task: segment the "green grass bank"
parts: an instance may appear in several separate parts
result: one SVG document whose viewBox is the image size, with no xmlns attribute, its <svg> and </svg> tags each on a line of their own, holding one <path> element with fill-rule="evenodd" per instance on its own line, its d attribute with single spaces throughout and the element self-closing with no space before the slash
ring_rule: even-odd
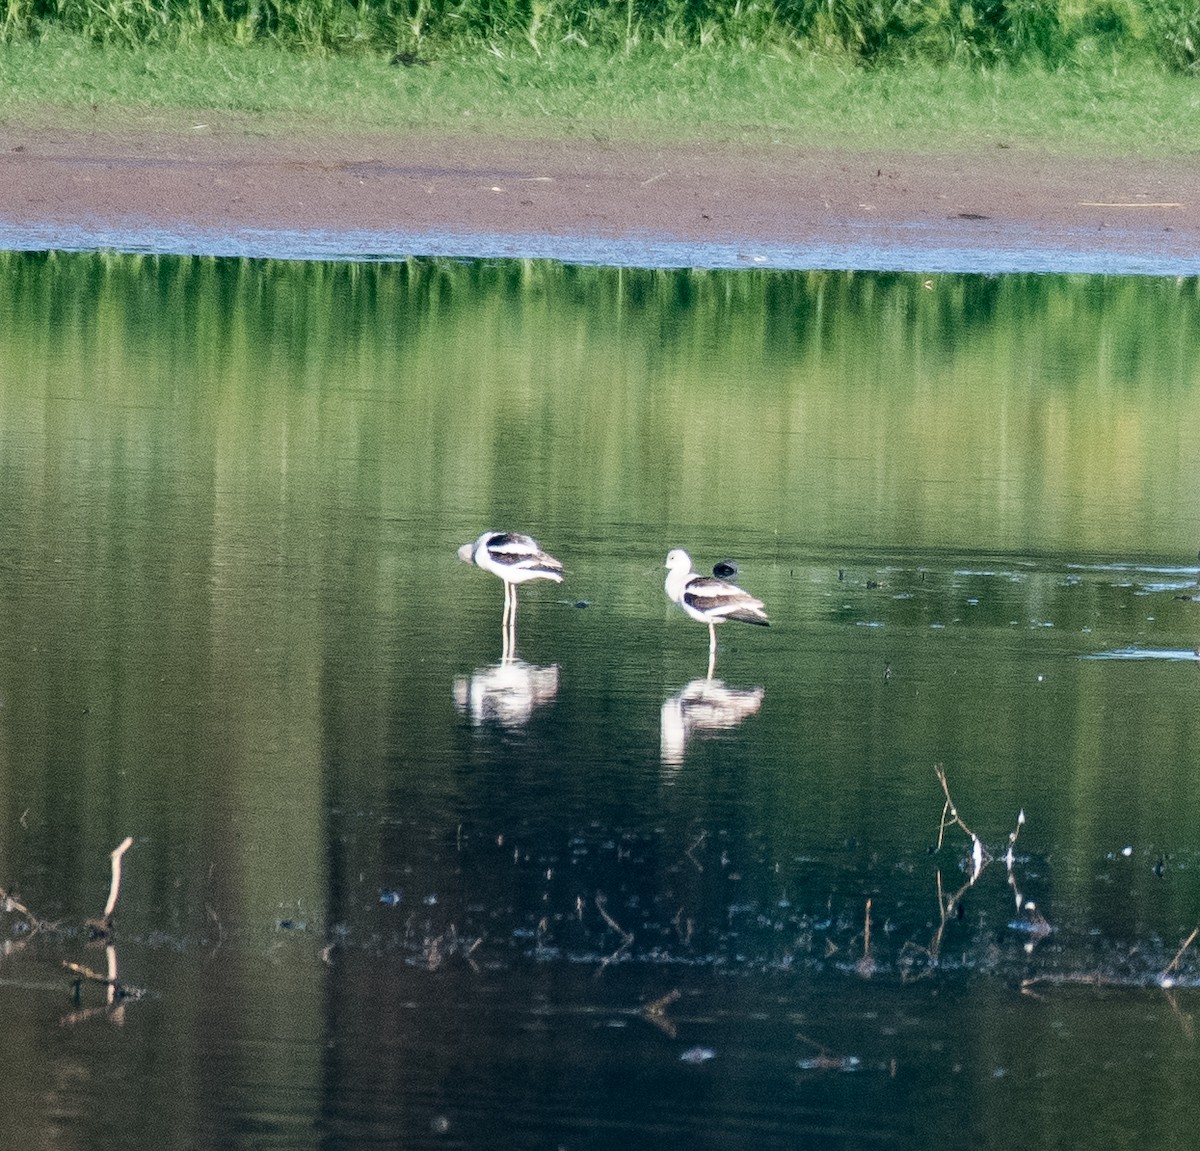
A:
<svg viewBox="0 0 1200 1151">
<path fill-rule="evenodd" d="M 392 52 L 425 59 L 440 52 L 488 51 L 519 43 L 539 55 L 565 44 L 609 54 L 652 47 L 668 53 L 699 47 L 733 46 L 821 53 L 868 62 L 922 59 L 933 63 L 1038 61 L 1055 67 L 1082 58 L 1113 55 L 1150 58 L 1173 70 L 1194 71 L 1200 58 L 1200 9 L 1193 0 L 1 0 L 0 39 L 37 39 L 57 29 L 95 42 L 124 45 L 271 42 L 303 51 Z"/>
<path fill-rule="evenodd" d="M 446 46 L 425 64 L 399 63 L 383 52 L 297 51 L 269 38 L 238 45 L 210 38 L 123 45 L 58 30 L 37 38 L 16 37 L 0 44 L 0 123 L 124 130 L 186 127 L 197 112 L 235 132 L 372 134 L 406 132 L 648 142 L 688 139 L 714 143 L 896 149 L 921 152 L 1021 145 L 1063 154 L 1189 156 L 1200 150 L 1200 84 L 1195 77 L 1146 60 L 1115 56 L 1056 67 L 1034 62 L 994 64 L 908 60 L 866 67 L 847 58 L 771 44 L 643 45 L 629 52 L 560 41 L 536 51 L 530 43 L 512 39 L 481 50 L 464 42 Z"/>
</svg>

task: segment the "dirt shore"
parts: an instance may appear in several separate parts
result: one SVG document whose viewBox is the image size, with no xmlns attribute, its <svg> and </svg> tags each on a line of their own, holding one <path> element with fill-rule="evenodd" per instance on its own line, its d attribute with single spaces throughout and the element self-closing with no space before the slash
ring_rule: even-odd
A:
<svg viewBox="0 0 1200 1151">
<path fill-rule="evenodd" d="M 1094 161 L 1034 154 L 1017 147 L 926 155 L 721 146 L 646 147 L 590 142 L 416 137 L 302 138 L 223 130 L 199 120 L 175 131 L 83 131 L 0 125 L 0 221 L 11 234 L 50 226 L 63 236 L 80 229 L 185 228 L 216 235 L 248 229 L 419 235 L 486 236 L 539 237 L 653 238 L 687 244 L 772 244 L 793 246 L 1023 251 L 1037 248 L 1087 258 L 1158 259 L 1169 270 L 1200 269 L 1200 165 L 1182 160 Z"/>
</svg>

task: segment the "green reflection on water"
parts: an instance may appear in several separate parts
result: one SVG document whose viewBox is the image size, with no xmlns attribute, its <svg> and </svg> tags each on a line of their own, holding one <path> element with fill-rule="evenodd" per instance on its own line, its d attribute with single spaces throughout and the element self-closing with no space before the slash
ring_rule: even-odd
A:
<svg viewBox="0 0 1200 1151">
<path fill-rule="evenodd" d="M 1008 277 L 614 271 L 532 263 L 307 264 L 118 256 L 8 256 L 4 257 L 3 338 L 7 388 L 20 382 L 25 414 L 56 449 L 54 430 L 70 415 L 28 409 L 39 380 L 73 381 L 75 401 L 118 405 L 89 435 L 132 457 L 150 450 L 176 467 L 211 448 L 233 467 L 276 471 L 315 449 L 300 474 L 324 491 L 349 489 L 389 510 L 474 508 L 486 492 L 497 515 L 578 520 L 583 530 L 625 522 L 705 527 L 727 524 L 789 535 L 810 546 L 935 547 L 1176 555 L 1195 529 L 1188 509 L 1197 481 L 1187 448 L 1197 432 L 1198 282 L 1091 277 Z M 158 416 L 130 418 L 129 404 L 158 404 Z M 198 432 L 207 439 L 173 444 L 167 437 Z"/>
<path fill-rule="evenodd" d="M 37 740 L 17 770 L 79 758 L 82 778 L 45 818 L 69 859 L 87 822 L 163 786 L 197 804 L 166 807 L 165 845 L 226 809 L 258 811 L 262 859 L 288 877 L 312 870 L 300 901 L 323 899 L 321 810 L 339 788 L 378 787 L 375 762 L 395 741 L 391 700 L 422 733 L 431 779 L 454 749 L 425 701 L 443 685 L 398 687 L 378 658 L 355 660 L 340 650 L 462 648 L 480 624 L 452 605 L 463 589 L 488 594 L 441 562 L 451 546 L 494 524 L 544 531 L 576 558 L 573 595 L 608 597 L 611 611 L 656 624 L 663 608 L 647 571 L 671 543 L 687 543 L 699 556 L 734 545 L 778 566 L 757 576 L 784 628 L 788 612 L 815 624 L 825 603 L 795 594 L 783 569 L 840 553 L 930 555 L 1190 557 L 1197 538 L 1200 341 L 1198 282 L 1137 279 L 621 271 L 527 262 L 330 264 L 5 253 L 0 258 L 0 465 L 5 479 L 4 546 L 14 577 L 6 582 L 13 695 L 35 700 L 38 723 L 13 708 L 8 739 Z M 180 741 L 227 741 L 233 764 L 201 787 L 159 741 Z M 299 846 L 270 789 L 286 780 L 292 793 L 311 796 L 310 840 Z M 359 738 L 335 741 L 363 778 L 322 778 L 321 742 L 344 722 Z M 945 584 L 913 607 L 909 627 L 952 618 L 959 589 Z M 1006 627 L 1011 605 L 984 600 L 975 616 Z M 348 703 L 356 694 L 379 701 L 366 728 Z M 173 764 L 131 776 L 110 777 L 131 762 Z M 126 833 L 115 818 L 102 842 Z M 111 725 L 97 745 L 97 713 Z"/>
<path fill-rule="evenodd" d="M 614 830 L 631 834 L 643 882 L 694 901 L 697 931 L 715 940 L 729 905 L 715 832 L 684 879 L 672 871 L 705 829 L 722 826 L 762 907 L 814 877 L 818 906 L 840 885 L 841 947 L 858 931 L 863 897 L 920 874 L 892 913 L 926 939 L 924 849 L 940 803 L 930 764 L 942 759 L 974 821 L 1002 839 L 1021 805 L 1039 822 L 1035 889 L 1115 935 L 1174 934 L 1195 913 L 1183 884 L 1156 887 L 1146 859 L 1134 880 L 1112 867 L 1046 866 L 1045 855 L 1089 861 L 1135 832 L 1141 844 L 1183 844 L 1200 806 L 1189 753 L 1200 731 L 1178 664 L 1087 663 L 1075 657 L 1129 644 L 1190 647 L 1194 607 L 1173 595 L 1195 575 L 1200 359 L 1196 280 L 616 271 L 530 263 L 298 264 L 205 259 L 3 254 L 0 290 L 0 608 L 0 862 L 43 914 L 94 915 L 103 897 L 108 850 L 133 833 L 126 924 L 191 945 L 235 936 L 252 952 L 323 944 L 338 924 L 366 934 L 381 888 L 405 887 L 409 902 L 461 886 L 463 906 L 509 907 L 522 929 L 538 924 L 545 872 L 563 868 L 573 835 L 600 859 Z M 689 546 L 701 566 L 730 552 L 773 614 L 771 632 L 726 635 L 718 669 L 741 688 L 766 687 L 762 709 L 727 738 L 697 743 L 674 775 L 658 764 L 660 704 L 704 668 L 704 631 L 666 609 L 660 564 L 672 545 Z M 454 560 L 454 547 L 490 526 L 530 529 L 568 563 L 567 605 L 548 587 L 523 597 L 522 654 L 562 666 L 557 697 L 525 732 L 474 732 L 451 709 L 452 683 L 499 655 L 500 586 Z M 295 981 L 276 995 L 239 970 L 239 995 L 257 989 L 247 1035 L 291 1016 Z M 1093 559 L 1194 565 L 1164 591 L 1147 570 L 1072 567 Z M 871 853 L 849 879 L 828 862 L 853 838 Z M 774 962 L 795 935 L 748 948 Z M 510 855 L 514 828 L 546 852 Z M 324 973 L 298 965 L 313 997 Z"/>
</svg>

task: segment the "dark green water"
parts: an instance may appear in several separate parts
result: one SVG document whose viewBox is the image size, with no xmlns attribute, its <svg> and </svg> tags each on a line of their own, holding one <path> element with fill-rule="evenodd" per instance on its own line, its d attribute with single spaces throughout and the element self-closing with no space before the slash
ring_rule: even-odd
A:
<svg viewBox="0 0 1200 1151">
<path fill-rule="evenodd" d="M 1200 949 L 1171 960 L 1200 918 L 1200 666 L 1200 287 L 1195 280 L 612 271 L 515 262 L 355 265 L 0 254 L 0 885 L 46 923 L 34 933 L 17 909 L 0 914 L 0 1146 L 63 1148 L 1192 1147 L 1199 1119 L 1195 1025 Z M 728 556 L 771 613 L 772 628 L 723 627 L 716 672 L 729 694 L 679 698 L 707 669 L 707 633 L 665 600 L 662 560 L 679 545 L 704 569 Z M 500 667 L 500 582 L 455 558 L 458 544 L 500 526 L 532 532 L 567 565 L 567 582 L 522 591 L 518 664 Z M 106 968 L 82 926 L 108 896 L 110 851 L 129 834 L 115 940 L 121 980 L 146 994 L 114 1010 L 90 984 L 75 1003 L 63 960 Z M 952 826 L 938 851 L 942 764 L 960 815 L 992 856 L 972 885 L 966 833 Z M 1011 867 L 1001 858 L 1024 810 Z"/>
</svg>

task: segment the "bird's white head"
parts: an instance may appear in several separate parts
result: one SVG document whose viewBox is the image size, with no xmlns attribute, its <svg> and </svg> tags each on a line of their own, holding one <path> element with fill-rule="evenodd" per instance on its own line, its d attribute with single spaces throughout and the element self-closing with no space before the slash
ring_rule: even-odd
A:
<svg viewBox="0 0 1200 1151">
<path fill-rule="evenodd" d="M 665 567 L 673 572 L 680 571 L 686 573 L 690 573 L 692 565 L 691 559 L 687 552 L 682 549 L 677 548 L 671 550 L 666 557 Z"/>
</svg>

